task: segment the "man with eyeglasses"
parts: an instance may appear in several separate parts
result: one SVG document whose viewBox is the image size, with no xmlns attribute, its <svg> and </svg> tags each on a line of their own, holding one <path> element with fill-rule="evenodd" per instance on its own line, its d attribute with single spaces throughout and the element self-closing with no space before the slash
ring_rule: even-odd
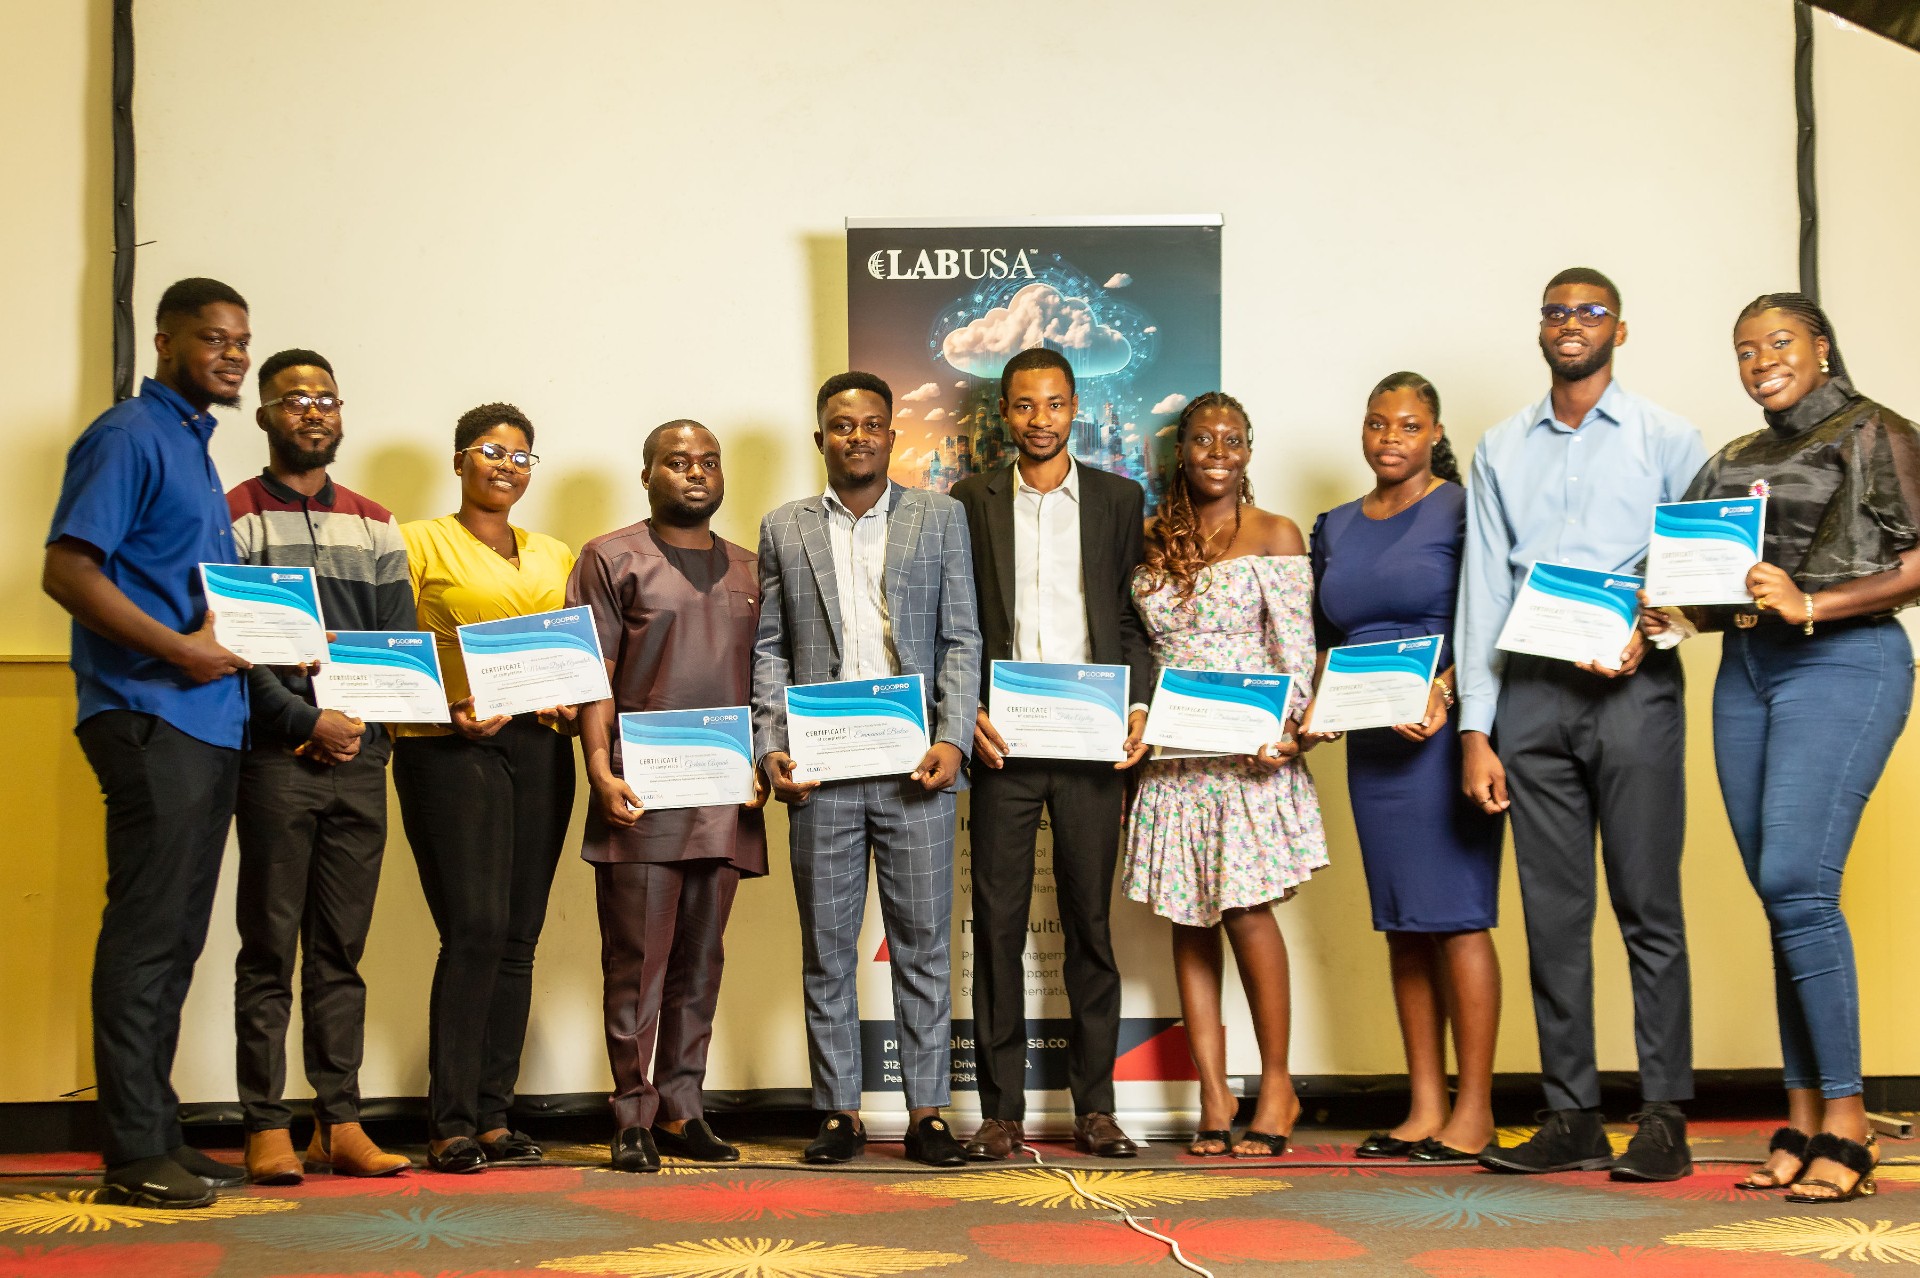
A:
<svg viewBox="0 0 1920 1278">
<path fill-rule="evenodd" d="M 1551 374 L 1550 395 L 1487 432 L 1473 456 L 1458 635 L 1464 791 L 1488 812 L 1510 812 L 1529 948 L 1534 1004 L 1548 1112 L 1538 1133 L 1516 1147 L 1489 1146 L 1479 1160 L 1490 1169 L 1528 1173 L 1611 1168 L 1615 1180 L 1673 1180 L 1691 1173 L 1685 1119 L 1677 1105 L 1693 1096 L 1690 985 L 1679 872 L 1684 836 L 1684 702 L 1678 653 L 1650 648 L 1637 630 L 1615 664 L 1571 663 L 1496 651 L 1496 640 L 1519 587 L 1534 562 L 1634 574 L 1647 553 L 1653 505 L 1680 499 L 1707 456 L 1697 428 L 1613 381 L 1612 354 L 1628 337 L 1617 288 L 1597 270 L 1571 267 L 1548 282 L 1537 337 Z M 1637 1133 L 1617 1160 L 1604 1130 L 1594 1045 L 1592 931 L 1597 902 L 1594 863 L 1596 827 L 1612 905 L 1629 955 L 1642 1098 Z"/>
<path fill-rule="evenodd" d="M 814 1104 L 827 1115 L 804 1156 L 809 1163 L 841 1163 L 858 1156 L 867 1140 L 858 1115 L 864 1086 L 862 1028 L 855 985 L 871 848 L 888 948 L 902 1085 L 908 1110 L 907 1157 L 933 1166 L 962 1164 L 962 1147 L 938 1111 L 949 1102 L 951 996 L 950 951 L 956 788 L 963 786 L 978 704 L 981 648 L 966 516 L 954 499 L 890 481 L 892 392 L 871 373 L 845 372 L 826 380 L 817 393 L 815 443 L 826 461 L 827 491 L 789 503 L 764 518 L 759 543 L 761 606 L 753 676 L 754 746 L 776 796 L 789 805 L 791 860 L 800 917 L 808 1041 Z M 782 691 L 798 684 L 922 674 L 932 744 L 911 774 L 823 783 L 795 781 Z"/>
<path fill-rule="evenodd" d="M 290 1137 L 292 1114 L 283 1100 L 286 1040 L 295 967 L 299 959 L 305 1074 L 314 1091 L 314 1130 L 304 1168 L 354 1176 L 388 1176 L 411 1166 L 410 1159 L 378 1148 L 360 1125 L 358 1076 L 364 1041 L 365 986 L 357 968 L 367 940 L 385 845 L 390 738 L 384 727 L 316 706 L 311 678 L 300 671 L 251 669 L 251 739 L 242 765 L 237 812 L 240 861 L 235 910 L 241 944 L 234 971 L 238 1090 L 244 1113 L 247 1175 L 254 1184 L 297 1184 L 304 1170 Z M 343 439 L 342 404 L 329 361 L 314 351 L 293 348 L 271 356 L 259 368 L 260 405 L 255 416 L 268 444 L 268 466 L 227 494 L 235 549 L 241 563 L 313 569 L 324 616 L 331 631 L 414 630 L 415 608 L 404 543 L 391 513 L 334 481 L 328 472 Z"/>
<path fill-rule="evenodd" d="M 216 423 L 212 407 L 237 405 L 250 360 L 248 305 L 234 289 L 218 280 L 190 277 L 164 291 L 156 312 L 156 370 L 138 393 L 99 416 L 72 445 L 45 549 L 43 589 L 72 616 L 71 655 L 79 705 L 76 733 L 106 802 L 106 898 L 92 970 L 92 1031 L 109 1198 L 151 1208 L 195 1208 L 213 1202 L 213 1189 L 244 1183 L 240 1170 L 185 1146 L 171 1076 L 182 1008 L 206 934 L 240 770 L 247 718 L 246 663 L 215 639 L 198 564 L 235 562 L 232 532 L 209 445 Z"/>
</svg>

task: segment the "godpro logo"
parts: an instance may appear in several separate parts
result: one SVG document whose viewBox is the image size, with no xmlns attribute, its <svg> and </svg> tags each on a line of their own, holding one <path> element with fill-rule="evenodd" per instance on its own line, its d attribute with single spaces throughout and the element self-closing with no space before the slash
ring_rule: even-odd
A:
<svg viewBox="0 0 1920 1278">
<path fill-rule="evenodd" d="M 1078 680 L 1084 681 L 1089 679 L 1111 681 L 1116 677 L 1115 672 L 1107 671 L 1092 671 L 1082 670 L 1076 672 Z"/>
<path fill-rule="evenodd" d="M 908 690 L 912 685 L 906 681 L 898 682 L 884 682 L 871 684 L 871 691 L 873 695 L 877 695 Z"/>
<path fill-rule="evenodd" d="M 739 720 L 738 714 L 711 715 L 702 715 L 701 722 L 703 726 L 715 723 L 733 723 Z"/>
<path fill-rule="evenodd" d="M 1430 638 L 1410 641 L 1402 641 L 1397 648 L 1396 652 L 1405 652 L 1409 650 L 1424 650 L 1431 646 L 1434 641 Z"/>
<path fill-rule="evenodd" d="M 866 261 L 869 274 L 876 280 L 948 280 L 964 277 L 971 280 L 1035 279 L 1035 274 L 1029 259 L 1039 252 L 1033 249 L 975 248 L 959 249 L 921 249 L 910 261 L 905 256 L 912 250 L 898 249 L 875 250 Z"/>
<path fill-rule="evenodd" d="M 399 637 L 389 637 L 386 646 L 390 649 L 397 647 L 418 647 L 423 644 L 423 640 L 419 638 Z"/>
<path fill-rule="evenodd" d="M 1755 508 L 1750 505 L 1741 505 L 1739 506 L 1722 506 L 1719 511 L 1720 516 L 1751 514 Z"/>
<path fill-rule="evenodd" d="M 305 580 L 305 574 L 299 573 L 288 573 L 272 572 L 270 576 L 270 581 L 275 584 L 286 582 L 299 582 Z"/>
<path fill-rule="evenodd" d="M 1279 686 L 1282 681 L 1276 678 L 1266 678 L 1249 676 L 1242 679 L 1242 687 L 1249 687 L 1270 688 Z"/>
</svg>

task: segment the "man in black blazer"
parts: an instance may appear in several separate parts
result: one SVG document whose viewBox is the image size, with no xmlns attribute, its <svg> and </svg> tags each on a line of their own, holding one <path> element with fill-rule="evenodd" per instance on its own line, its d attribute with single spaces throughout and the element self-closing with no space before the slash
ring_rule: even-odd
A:
<svg viewBox="0 0 1920 1278">
<path fill-rule="evenodd" d="M 1142 557 L 1144 494 L 1135 481 L 1078 463 L 1066 450 L 1078 406 L 1071 366 L 1056 350 L 1030 349 L 1013 357 L 1003 371 L 999 409 L 1019 453 L 1013 465 L 961 481 L 951 492 L 968 514 L 985 660 L 1126 664 L 1132 692 L 1124 760 L 1114 763 L 1013 758 L 990 720 L 984 687 L 974 735 L 971 819 L 976 1061 L 983 1122 L 965 1152 L 980 1161 L 1004 1159 L 1024 1146 L 1026 1028 L 1024 954 L 1033 886 L 1036 837 L 1044 806 L 1052 816 L 1054 876 L 1065 951 L 1063 973 L 1072 1019 L 1068 1040 L 1068 1080 L 1076 1112 L 1075 1143 L 1084 1153 L 1129 1158 L 1138 1151 L 1114 1118 L 1114 1073 L 1122 989 L 1110 938 L 1109 911 L 1123 815 L 1123 771 L 1139 762 L 1152 669 L 1147 635 L 1131 600 L 1129 582 Z"/>
</svg>

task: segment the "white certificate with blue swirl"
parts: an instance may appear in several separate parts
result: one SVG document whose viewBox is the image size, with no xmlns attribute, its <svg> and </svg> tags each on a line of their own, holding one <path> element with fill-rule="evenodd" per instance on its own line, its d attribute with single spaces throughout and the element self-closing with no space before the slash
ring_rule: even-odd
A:
<svg viewBox="0 0 1920 1278">
<path fill-rule="evenodd" d="M 201 571 L 208 608 L 214 615 L 215 638 L 229 651 L 251 663 L 265 665 L 295 665 L 326 661 L 328 645 L 312 568 L 201 563 Z"/>
<path fill-rule="evenodd" d="M 1441 636 L 1431 635 L 1332 648 L 1327 653 L 1327 664 L 1314 697 L 1305 730 L 1316 733 L 1341 732 L 1424 722 L 1443 644 Z"/>
<path fill-rule="evenodd" d="M 576 705 L 610 698 L 611 693 L 590 607 L 584 606 L 460 626 L 457 632 L 477 719 L 519 714 L 561 705 Z"/>
<path fill-rule="evenodd" d="M 1165 749 L 1169 755 L 1252 755 L 1283 740 L 1294 676 L 1282 673 L 1222 671 L 1169 667 L 1160 671 L 1142 740 Z"/>
<path fill-rule="evenodd" d="M 1125 665 L 1048 663 L 996 660 L 991 663 L 987 715 L 1007 745 L 1009 756 L 1020 757 L 1117 762 L 1125 758 L 1129 670 Z"/>
<path fill-rule="evenodd" d="M 705 709 L 623 713 L 618 716 L 623 777 L 647 810 L 745 804 L 754 798 L 752 743 L 748 706 Z"/>
<path fill-rule="evenodd" d="M 1665 503 L 1654 506 L 1645 588 L 1652 606 L 1747 604 L 1753 598 L 1744 585 L 1748 572 L 1762 557 L 1765 522 L 1766 497 L 1746 496 L 1736 498 Z"/>
<path fill-rule="evenodd" d="M 1592 662 L 1616 670 L 1636 624 L 1639 610 L 1637 594 L 1643 583 L 1642 577 L 1537 562 L 1531 566 L 1495 644 L 1501 650 L 1579 663 Z"/>
<path fill-rule="evenodd" d="M 832 781 L 878 776 L 906 776 L 915 770 L 930 749 L 923 676 L 916 674 L 889 678 L 840 681 L 785 688 L 788 728 L 788 753 L 795 762 L 794 781 Z"/>
<path fill-rule="evenodd" d="M 434 636 L 428 632 L 373 631 L 338 631 L 330 643 L 327 663 L 312 677 L 317 707 L 336 710 L 365 722 L 404 723 L 449 723 L 449 711 Z"/>
</svg>

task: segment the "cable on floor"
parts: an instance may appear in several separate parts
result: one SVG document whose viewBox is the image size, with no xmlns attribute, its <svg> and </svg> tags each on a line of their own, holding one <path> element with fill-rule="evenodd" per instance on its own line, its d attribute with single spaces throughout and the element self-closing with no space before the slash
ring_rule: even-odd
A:
<svg viewBox="0 0 1920 1278">
<path fill-rule="evenodd" d="M 1204 1278 L 1215 1278 L 1211 1271 L 1188 1258 L 1182 1250 L 1177 1240 L 1157 1232 L 1139 1221 L 1126 1207 L 1091 1190 L 1069 1169 L 1046 1163 L 1032 1145 L 1024 1145 L 1024 1149 L 1032 1158 L 1035 1165 L 1048 1172 L 1064 1177 L 1083 1198 L 1117 1213 L 1128 1226 L 1140 1234 L 1166 1245 L 1173 1260 L 1187 1270 Z"/>
</svg>

